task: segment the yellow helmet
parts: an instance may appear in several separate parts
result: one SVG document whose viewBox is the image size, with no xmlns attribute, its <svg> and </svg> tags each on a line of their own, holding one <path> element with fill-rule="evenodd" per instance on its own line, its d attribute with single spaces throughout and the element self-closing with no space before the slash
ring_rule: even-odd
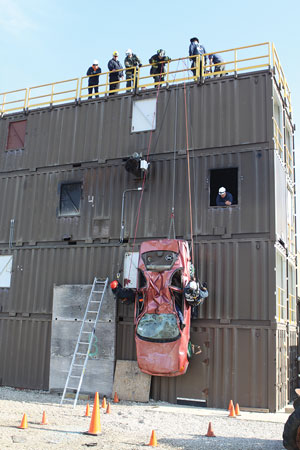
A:
<svg viewBox="0 0 300 450">
<path fill-rule="evenodd" d="M 113 54 L 113 56 L 118 56 L 119 55 L 118 51 L 114 51 Z"/>
</svg>

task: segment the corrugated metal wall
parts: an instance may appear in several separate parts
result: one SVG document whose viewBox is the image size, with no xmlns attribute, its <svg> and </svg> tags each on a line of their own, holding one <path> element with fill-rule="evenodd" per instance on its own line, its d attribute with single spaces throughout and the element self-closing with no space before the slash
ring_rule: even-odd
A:
<svg viewBox="0 0 300 450">
<path fill-rule="evenodd" d="M 285 324 L 276 324 L 275 242 L 276 238 L 274 154 L 272 111 L 272 76 L 268 71 L 234 78 L 213 79 L 203 85 L 191 84 L 186 85 L 188 112 L 194 238 L 195 242 L 195 264 L 199 278 L 208 282 L 210 297 L 199 310 L 199 317 L 192 322 L 192 340 L 202 348 L 201 356 L 193 358 L 186 376 L 172 378 L 153 378 L 152 393 L 153 398 L 176 402 L 177 397 L 188 397 L 206 400 L 208 405 L 226 407 L 231 398 L 242 406 L 276 409 L 283 407 L 288 396 L 288 349 L 292 352 L 297 340 L 297 329 L 291 329 L 288 336 Z M 50 336 L 53 286 L 65 284 L 90 284 L 94 276 L 112 278 L 121 268 L 125 251 L 132 250 L 140 192 L 131 192 L 126 196 L 125 219 L 125 237 L 129 244 L 119 245 L 122 194 L 124 190 L 141 186 L 141 182 L 125 171 L 122 159 L 136 151 L 146 154 L 149 142 L 149 132 L 131 133 L 132 101 L 156 96 L 151 91 L 138 97 L 122 95 L 111 98 L 29 112 L 28 116 L 12 115 L 0 119 L 0 252 L 7 255 L 11 219 L 15 220 L 11 289 L 0 289 L 0 327 L 1 349 L 0 384 L 47 389 L 49 380 Z M 150 173 L 146 183 L 137 231 L 136 251 L 141 240 L 166 236 L 169 231 L 172 202 L 173 175 L 175 178 L 175 225 L 177 237 L 190 238 L 186 157 L 186 136 L 183 85 L 160 91 L 157 108 L 157 128 L 153 134 L 150 152 Z M 237 168 L 237 205 L 223 209 L 210 206 L 210 169 Z M 116 358 L 123 359 L 136 359 L 132 308 L 118 305 Z M 81 181 L 83 187 L 79 217 L 58 217 L 60 184 L 67 181 Z M 5 151 L 9 121 L 24 119 L 28 120 L 24 150 Z M 62 240 L 65 235 L 72 236 L 72 246 Z M 173 166 L 174 148 L 176 152 L 176 171 Z M 295 363 L 289 370 L 295 372 Z"/>
<path fill-rule="evenodd" d="M 132 96 L 120 95 L 108 100 L 103 99 L 94 102 L 90 101 L 83 103 L 79 106 L 71 105 L 29 112 L 24 151 L 4 151 L 6 146 L 8 121 L 24 118 L 24 115 L 10 116 L 0 121 L 0 167 L 5 171 L 62 165 L 88 161 L 102 161 L 127 156 L 136 151 L 146 153 L 149 141 L 149 132 L 131 133 Z M 270 102 L 271 92 L 270 74 L 263 72 L 250 76 L 244 75 L 236 79 L 229 77 L 221 81 L 211 80 L 202 85 L 186 84 L 190 148 L 205 149 L 220 147 L 231 147 L 235 145 L 263 143 L 269 140 L 271 132 L 268 110 L 271 106 Z M 153 134 L 151 154 L 172 151 L 175 146 L 177 150 L 186 149 L 184 94 L 183 85 L 160 90 L 157 109 L 157 128 Z M 156 96 L 156 91 L 143 94 L 142 99 Z M 175 144 L 175 126 L 177 130 Z"/>
</svg>

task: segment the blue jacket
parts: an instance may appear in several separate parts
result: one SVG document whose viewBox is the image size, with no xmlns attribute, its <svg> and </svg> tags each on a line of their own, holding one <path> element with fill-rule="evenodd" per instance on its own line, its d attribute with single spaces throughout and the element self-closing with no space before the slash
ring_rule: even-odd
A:
<svg viewBox="0 0 300 450">
<path fill-rule="evenodd" d="M 113 57 L 108 63 L 108 67 L 109 71 L 117 70 L 122 69 L 123 69 L 123 67 L 119 60 L 115 60 Z M 121 71 L 114 74 L 110 74 L 110 77 L 115 77 L 120 79 L 123 75 L 123 71 Z"/>
<path fill-rule="evenodd" d="M 219 206 L 228 206 L 224 204 L 226 201 L 230 201 L 232 205 L 233 199 L 233 197 L 231 193 L 227 192 L 226 191 L 226 195 L 223 199 L 218 193 L 216 200 L 216 205 Z"/>
<path fill-rule="evenodd" d="M 189 49 L 189 56 L 200 55 L 202 55 L 207 52 L 206 51 L 204 47 L 198 43 L 200 42 L 194 41 L 190 44 Z M 205 65 L 206 63 L 207 58 L 205 55 Z"/>
<path fill-rule="evenodd" d="M 217 54 L 213 54 L 208 56 L 210 57 L 208 58 L 212 59 L 214 65 L 215 64 L 219 63 L 224 62 L 223 58 L 219 55 Z"/>
<path fill-rule="evenodd" d="M 96 76 L 91 76 L 88 80 L 88 84 L 91 85 L 97 85 L 99 81 L 99 74 L 97 77 L 96 75 L 101 73 L 101 69 L 99 66 L 98 69 L 94 70 L 93 66 L 90 66 L 87 72 L 88 77 L 90 75 L 94 75 Z"/>
</svg>

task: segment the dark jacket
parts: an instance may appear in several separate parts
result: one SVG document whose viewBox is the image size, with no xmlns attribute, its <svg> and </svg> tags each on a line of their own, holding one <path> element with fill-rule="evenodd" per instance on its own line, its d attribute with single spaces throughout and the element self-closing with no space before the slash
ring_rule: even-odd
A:
<svg viewBox="0 0 300 450">
<path fill-rule="evenodd" d="M 128 305 L 135 302 L 135 293 L 133 289 L 125 288 L 123 288 L 121 284 L 118 281 L 118 286 L 114 289 L 112 289 L 113 294 L 115 295 L 116 299 L 120 299 L 124 304 Z"/>
<path fill-rule="evenodd" d="M 195 41 L 194 41 L 190 44 L 189 49 L 189 56 L 202 55 L 207 52 L 204 47 L 205 46 L 200 45 L 199 42 Z M 204 59 L 206 64 L 207 57 L 205 55 Z"/>
<path fill-rule="evenodd" d="M 87 73 L 88 77 L 90 75 L 94 75 L 99 74 L 101 73 L 101 69 L 99 66 L 95 71 L 92 65 L 88 70 Z M 99 84 L 99 75 L 97 76 L 93 76 L 89 77 L 88 82 L 89 85 L 95 85 Z"/>
<path fill-rule="evenodd" d="M 149 63 L 152 64 L 150 71 L 150 75 L 151 74 L 163 73 L 165 70 L 165 64 L 172 59 L 167 56 L 165 56 L 160 59 L 157 53 L 149 59 Z"/>
<path fill-rule="evenodd" d="M 233 197 L 231 193 L 227 192 L 226 191 L 226 195 L 223 199 L 218 193 L 216 200 L 216 205 L 219 206 L 228 206 L 224 204 L 226 201 L 230 201 L 232 205 L 233 199 Z"/>
<path fill-rule="evenodd" d="M 129 68 L 134 66 L 137 67 L 137 66 L 141 66 L 141 62 L 137 55 L 133 54 L 132 55 L 132 56 L 127 55 L 124 61 L 125 68 Z"/>
<path fill-rule="evenodd" d="M 115 60 L 113 57 L 108 63 L 108 67 L 109 71 L 123 69 L 123 67 L 119 60 Z M 110 73 L 110 78 L 117 79 L 119 79 L 123 77 L 123 71 L 121 71 L 114 73 Z"/>
<path fill-rule="evenodd" d="M 220 55 L 216 54 L 211 54 L 213 55 L 209 55 L 209 57 L 212 61 L 214 65 L 215 64 L 219 63 L 224 62 L 223 58 Z"/>
</svg>

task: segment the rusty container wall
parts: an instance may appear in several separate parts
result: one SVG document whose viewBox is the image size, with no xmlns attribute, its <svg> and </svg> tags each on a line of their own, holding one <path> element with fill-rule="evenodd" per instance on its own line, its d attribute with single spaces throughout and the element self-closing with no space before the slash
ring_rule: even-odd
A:
<svg viewBox="0 0 300 450">
<path fill-rule="evenodd" d="M 140 187 L 142 182 L 125 171 L 123 158 L 135 152 L 147 154 L 150 132 L 131 133 L 132 102 L 157 96 L 154 90 L 136 96 L 119 95 L 112 98 L 29 111 L 28 115 L 13 114 L 0 119 L 0 254 L 13 253 L 13 268 L 10 288 L 0 288 L 0 324 L 1 350 L 0 383 L 13 386 L 48 389 L 49 380 L 50 338 L 51 329 L 53 286 L 64 284 L 90 284 L 94 276 L 113 278 L 122 266 L 125 251 L 132 251 L 132 242 L 136 239 L 135 252 L 144 239 L 165 237 L 169 231 L 172 206 L 172 187 L 175 183 L 175 227 L 177 237 L 190 240 L 185 126 L 184 89 L 182 85 L 160 90 L 157 106 L 157 126 L 153 133 L 149 158 L 150 168 L 137 225 L 140 192 L 132 192 L 126 197 L 125 220 L 125 245 L 119 243 L 123 190 Z M 285 180 L 274 154 L 272 106 L 273 80 L 269 70 L 252 74 L 210 80 L 202 84 L 186 84 L 196 272 L 199 278 L 208 282 L 210 294 L 191 326 L 191 339 L 203 349 L 201 355 L 192 359 L 187 374 L 176 378 L 153 377 L 151 393 L 153 398 L 176 402 L 179 396 L 205 400 L 209 406 L 227 407 L 230 398 L 244 406 L 276 410 L 284 406 L 295 383 L 295 362 L 288 367 L 288 354 L 294 354 L 298 330 L 276 322 L 275 242 L 277 237 L 275 183 L 280 178 L 280 198 L 284 199 Z M 210 171 L 229 167 L 237 169 L 237 204 L 226 210 L 210 206 Z M 116 354 L 118 359 L 136 359 L 132 308 L 118 305 Z M 59 217 L 60 183 L 82 182 L 80 213 L 77 217 Z M 27 120 L 24 148 L 6 151 L 9 124 L 17 120 Z M 12 252 L 8 247 L 11 218 L 15 221 Z M 63 240 L 66 235 L 71 237 L 70 245 Z M 13 341 L 9 335 L 12 329 L 16 331 Z M 30 372 L 25 362 L 30 361 Z M 286 226 L 283 220 L 278 228 Z M 174 171 L 174 150 L 176 163 Z"/>
</svg>

